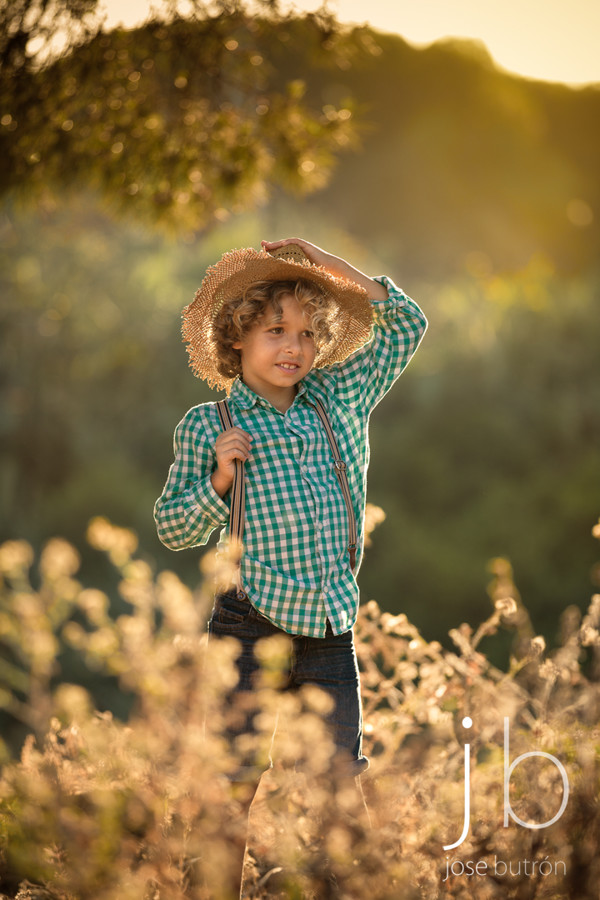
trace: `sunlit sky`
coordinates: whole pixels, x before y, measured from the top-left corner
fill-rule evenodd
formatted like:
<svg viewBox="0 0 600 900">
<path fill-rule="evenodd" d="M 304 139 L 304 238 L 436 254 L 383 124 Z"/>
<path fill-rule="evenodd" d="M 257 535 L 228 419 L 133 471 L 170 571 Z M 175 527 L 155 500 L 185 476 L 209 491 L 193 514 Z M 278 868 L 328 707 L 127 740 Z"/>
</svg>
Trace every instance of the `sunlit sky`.
<svg viewBox="0 0 600 900">
<path fill-rule="evenodd" d="M 344 22 L 369 23 L 378 30 L 397 33 L 414 44 L 423 45 L 448 36 L 479 39 L 484 42 L 495 61 L 505 69 L 528 77 L 571 84 L 600 83 L 600 0 L 331 0 L 329 7 Z M 146 17 L 151 5 L 149 0 L 100 0 L 108 13 L 108 24 L 137 24 Z M 295 0 L 296 9 L 313 10 L 322 5 L 318 0 Z"/>
</svg>

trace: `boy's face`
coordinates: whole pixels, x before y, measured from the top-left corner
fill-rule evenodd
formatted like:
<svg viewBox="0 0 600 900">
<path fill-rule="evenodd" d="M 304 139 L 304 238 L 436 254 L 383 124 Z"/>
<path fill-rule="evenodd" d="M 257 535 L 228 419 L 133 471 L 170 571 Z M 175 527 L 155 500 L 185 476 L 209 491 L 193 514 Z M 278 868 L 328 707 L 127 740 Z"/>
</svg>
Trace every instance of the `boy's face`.
<svg viewBox="0 0 600 900">
<path fill-rule="evenodd" d="M 264 314 L 241 341 L 234 343 L 233 347 L 240 350 L 243 380 L 254 392 L 270 400 L 273 396 L 295 395 L 295 386 L 312 368 L 316 353 L 314 336 L 309 319 L 294 295 L 285 293 L 279 299 L 281 314 L 269 304 Z"/>
</svg>

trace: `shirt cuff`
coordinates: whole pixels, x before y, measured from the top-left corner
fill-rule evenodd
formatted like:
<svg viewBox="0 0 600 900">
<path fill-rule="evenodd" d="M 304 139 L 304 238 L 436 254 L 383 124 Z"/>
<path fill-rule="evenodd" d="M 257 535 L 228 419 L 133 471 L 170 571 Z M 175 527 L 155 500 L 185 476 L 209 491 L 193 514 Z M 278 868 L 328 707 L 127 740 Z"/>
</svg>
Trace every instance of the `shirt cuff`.
<svg viewBox="0 0 600 900">
<path fill-rule="evenodd" d="M 229 505 L 218 495 L 213 486 L 211 481 L 211 477 L 207 476 L 197 482 L 191 492 L 193 500 L 201 511 L 203 516 L 207 518 L 213 525 L 225 524 L 229 517 L 230 513 Z"/>
<path fill-rule="evenodd" d="M 388 294 L 388 298 L 382 301 L 374 300 L 370 300 L 373 312 L 373 320 L 374 324 L 384 324 L 391 316 L 394 317 L 398 309 L 402 308 L 407 305 L 409 299 L 405 293 L 399 288 L 395 284 L 390 278 L 384 275 L 373 276 L 373 280 L 377 281 L 387 288 Z"/>
</svg>

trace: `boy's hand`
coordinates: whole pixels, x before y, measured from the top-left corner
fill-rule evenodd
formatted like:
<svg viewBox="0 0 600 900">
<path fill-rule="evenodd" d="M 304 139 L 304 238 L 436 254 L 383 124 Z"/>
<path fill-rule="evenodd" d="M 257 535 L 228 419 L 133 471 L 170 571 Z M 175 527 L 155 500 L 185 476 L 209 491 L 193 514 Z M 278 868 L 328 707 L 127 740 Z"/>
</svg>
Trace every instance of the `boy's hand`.
<svg viewBox="0 0 600 900">
<path fill-rule="evenodd" d="M 240 428 L 236 426 L 220 433 L 215 442 L 215 449 L 217 460 L 217 469 L 211 474 L 211 482 L 217 494 L 221 497 L 225 495 L 232 485 L 235 472 L 235 459 L 246 460 L 250 458 L 252 437 Z"/>
<path fill-rule="evenodd" d="M 289 244 L 297 244 L 304 252 L 308 258 L 313 264 L 324 267 L 329 271 L 335 274 L 335 263 L 343 263 L 343 260 L 337 258 L 311 243 L 307 241 L 297 238 L 291 238 L 271 242 L 263 241 L 261 243 L 263 249 L 269 252 Z"/>
<path fill-rule="evenodd" d="M 297 238 L 291 238 L 271 242 L 262 240 L 261 247 L 268 252 L 289 244 L 298 244 L 311 262 L 316 265 L 324 267 L 330 273 L 360 285 L 366 289 L 371 299 L 385 301 L 388 297 L 387 289 L 380 283 L 375 281 L 340 258 L 328 253 L 310 242 Z"/>
</svg>

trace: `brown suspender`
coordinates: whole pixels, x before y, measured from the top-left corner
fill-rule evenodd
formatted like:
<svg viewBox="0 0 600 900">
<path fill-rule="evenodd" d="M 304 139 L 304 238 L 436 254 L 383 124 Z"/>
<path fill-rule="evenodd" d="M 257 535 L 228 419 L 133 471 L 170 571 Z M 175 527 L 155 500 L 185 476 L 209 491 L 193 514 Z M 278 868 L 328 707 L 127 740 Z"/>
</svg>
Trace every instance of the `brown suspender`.
<svg viewBox="0 0 600 900">
<path fill-rule="evenodd" d="M 244 469 L 244 460 L 234 459 L 235 467 L 235 473 L 232 488 L 230 519 L 230 534 L 241 542 L 244 528 L 245 508 L 245 492 Z M 223 430 L 227 430 L 234 427 L 227 400 L 217 402 L 217 408 Z"/>
<path fill-rule="evenodd" d="M 315 402 L 311 404 L 318 414 L 325 429 L 326 434 L 334 460 L 334 466 L 347 510 L 349 534 L 348 547 L 351 568 L 353 572 L 356 564 L 357 532 L 357 526 L 346 471 L 346 464 L 341 458 L 338 444 L 325 408 L 319 399 L 315 397 Z"/>
<path fill-rule="evenodd" d="M 230 536 L 236 540 L 241 548 L 244 527 L 245 511 L 245 494 L 244 461 L 234 458 L 235 470 L 231 493 L 230 524 Z M 223 430 L 231 429 L 234 425 L 227 400 L 217 402 L 217 409 Z M 240 567 L 241 559 L 237 560 L 237 582 L 238 594 L 245 594 L 241 586 Z"/>
<path fill-rule="evenodd" d="M 356 566 L 357 532 L 357 526 L 346 471 L 346 465 L 341 458 L 339 447 L 328 416 L 324 406 L 317 397 L 311 404 L 317 413 L 324 427 L 333 457 L 335 470 L 347 510 L 349 531 L 348 550 L 351 568 L 353 572 Z M 242 543 L 244 526 L 245 508 L 244 465 L 243 460 L 235 459 L 235 473 L 232 488 L 230 527 L 230 536 Z M 233 428 L 233 423 L 227 399 L 217 402 L 217 408 L 223 430 Z"/>
</svg>

